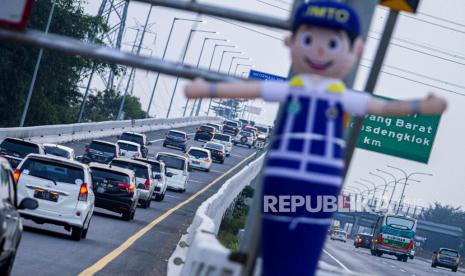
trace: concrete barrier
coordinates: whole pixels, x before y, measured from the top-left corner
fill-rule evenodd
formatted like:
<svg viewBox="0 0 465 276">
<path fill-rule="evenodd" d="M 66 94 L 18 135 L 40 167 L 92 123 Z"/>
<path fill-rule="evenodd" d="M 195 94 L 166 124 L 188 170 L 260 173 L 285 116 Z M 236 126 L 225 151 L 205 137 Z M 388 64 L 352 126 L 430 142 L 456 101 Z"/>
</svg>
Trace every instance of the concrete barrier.
<svg viewBox="0 0 465 276">
<path fill-rule="evenodd" d="M 30 141 L 41 143 L 63 143 L 73 141 L 88 139 L 93 139 L 111 136 L 118 135 L 125 131 L 144 132 L 184 127 L 212 122 L 221 122 L 222 118 L 214 117 L 202 116 L 204 117 L 194 117 L 163 119 L 143 119 L 139 120 L 109 121 L 93 123 L 86 123 L 59 125 L 52 125 L 28 127 L 0 128 L 0 141 L 7 137 L 21 138 Z"/>
<path fill-rule="evenodd" d="M 175 275 L 191 276 L 204 275 L 240 275 L 241 269 L 241 265 L 229 260 L 230 250 L 224 247 L 216 238 L 223 216 L 226 210 L 243 189 L 248 185 L 256 178 L 262 167 L 265 155 L 263 155 L 245 167 L 239 172 L 226 181 L 218 192 L 203 203 L 197 210 L 192 223 L 187 230 L 187 234 L 183 236 L 178 244 L 177 248 L 169 260 L 168 267 L 168 276 Z M 178 263 L 180 262 L 184 263 L 184 265 Z"/>
</svg>

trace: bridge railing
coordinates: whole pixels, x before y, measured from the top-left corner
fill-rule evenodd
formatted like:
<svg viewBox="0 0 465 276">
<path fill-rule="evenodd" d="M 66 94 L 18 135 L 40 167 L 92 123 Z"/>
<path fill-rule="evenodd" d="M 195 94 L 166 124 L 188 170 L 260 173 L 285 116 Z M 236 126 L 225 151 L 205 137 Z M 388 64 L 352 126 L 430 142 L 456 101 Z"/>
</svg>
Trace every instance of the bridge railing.
<svg viewBox="0 0 465 276">
<path fill-rule="evenodd" d="M 177 248 L 169 260 L 168 269 L 168 276 L 173 275 L 184 275 L 188 276 L 205 275 L 209 272 L 214 273 L 208 275 L 240 275 L 241 265 L 229 260 L 230 250 L 224 247 L 216 238 L 223 216 L 226 210 L 243 189 L 253 181 L 257 176 L 263 164 L 264 158 L 264 154 L 256 160 L 252 162 L 223 184 L 222 188 L 214 195 L 206 201 L 198 208 L 192 223 L 188 229 L 187 234 L 182 237 Z"/>
<path fill-rule="evenodd" d="M 26 127 L 0 128 L 0 141 L 7 137 L 21 138 L 27 140 L 42 143 L 61 143 L 86 139 L 93 139 L 111 136 L 118 135 L 125 131 L 143 132 L 167 129 L 183 127 L 211 122 L 221 122 L 221 117 L 202 116 L 200 117 L 170 118 L 171 119 L 146 119 L 134 120 L 112 121 L 89 123 L 69 124 Z"/>
</svg>

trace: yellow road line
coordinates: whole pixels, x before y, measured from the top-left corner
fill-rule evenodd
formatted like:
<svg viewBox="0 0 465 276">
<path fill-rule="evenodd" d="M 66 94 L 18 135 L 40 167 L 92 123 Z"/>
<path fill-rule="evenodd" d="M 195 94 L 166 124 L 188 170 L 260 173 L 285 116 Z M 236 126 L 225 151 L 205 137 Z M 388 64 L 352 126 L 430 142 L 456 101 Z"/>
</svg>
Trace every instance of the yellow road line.
<svg viewBox="0 0 465 276">
<path fill-rule="evenodd" d="M 139 239 L 143 236 L 149 231 L 176 211 L 191 202 L 206 191 L 217 183 L 227 175 L 240 166 L 245 162 L 257 154 L 255 152 L 249 156 L 217 178 L 206 186 L 190 197 L 186 200 L 180 203 L 157 218 L 133 235 L 118 247 L 108 254 L 91 266 L 87 268 L 78 275 L 83 276 L 93 275 L 101 270 L 125 251 Z"/>
</svg>

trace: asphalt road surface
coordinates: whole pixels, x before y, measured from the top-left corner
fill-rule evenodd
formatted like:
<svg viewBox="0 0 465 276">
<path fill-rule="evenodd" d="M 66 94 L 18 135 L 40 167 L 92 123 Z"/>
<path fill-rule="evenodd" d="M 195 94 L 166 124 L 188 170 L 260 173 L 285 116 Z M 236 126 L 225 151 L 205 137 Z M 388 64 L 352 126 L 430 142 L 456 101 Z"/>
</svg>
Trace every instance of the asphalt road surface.
<svg viewBox="0 0 465 276">
<path fill-rule="evenodd" d="M 130 275 L 166 275 L 167 260 L 174 250 L 179 239 L 190 224 L 199 205 L 209 197 L 215 193 L 228 178 L 255 158 L 254 151 L 243 147 L 234 147 L 231 156 L 227 158 L 224 164 L 213 164 L 210 173 L 195 171 L 191 172 L 186 193 L 167 191 L 164 201 L 160 202 L 153 201 L 149 209 L 137 209 L 134 220 L 130 222 L 123 221 L 118 214 L 113 213 L 97 208 L 91 221 L 87 238 L 78 242 L 71 240 L 67 231 L 62 227 L 46 224 L 36 224 L 29 220 L 23 220 L 24 232 L 18 251 L 12 275 L 55 275 L 59 276 L 74 275 Z M 147 134 L 148 140 L 154 142 L 149 148 L 149 154 L 153 155 L 160 151 L 167 151 L 182 154 L 181 150 L 162 148 L 162 139 L 167 131 L 156 131 Z M 65 144 L 75 149 L 78 156 L 84 152 L 84 145 L 90 141 L 81 141 Z M 189 133 L 193 133 L 196 127 L 189 127 L 180 129 Z M 203 144 L 192 139 L 188 143 L 193 146 L 199 146 Z M 116 141 L 116 137 L 110 137 L 102 140 Z"/>
<path fill-rule="evenodd" d="M 430 275 L 439 276 L 463 275 L 463 272 L 453 272 L 449 269 L 443 268 L 432 268 L 430 261 L 423 259 L 415 258 L 406 262 L 399 262 L 394 256 L 385 255 L 378 257 L 371 255 L 369 249 L 361 248 L 356 249 L 353 245 L 353 240 L 349 240 L 345 243 L 335 240 L 333 241 L 328 239 L 326 243 L 326 247 L 322 255 L 322 260 L 327 263 L 343 270 L 352 272 L 356 274 L 371 276 L 377 275 L 384 276 L 426 276 Z"/>
</svg>

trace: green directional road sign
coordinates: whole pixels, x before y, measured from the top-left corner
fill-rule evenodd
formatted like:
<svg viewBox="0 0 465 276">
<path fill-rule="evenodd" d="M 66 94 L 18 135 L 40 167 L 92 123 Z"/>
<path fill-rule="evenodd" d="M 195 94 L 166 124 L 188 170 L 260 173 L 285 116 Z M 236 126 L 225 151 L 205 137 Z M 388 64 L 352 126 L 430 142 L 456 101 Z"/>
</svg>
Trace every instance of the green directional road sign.
<svg viewBox="0 0 465 276">
<path fill-rule="evenodd" d="M 390 116 L 366 115 L 364 119 L 357 146 L 359 148 L 407 159 L 424 163 L 428 163 L 440 120 L 440 115 L 423 115 L 401 116 Z M 349 124 L 351 129 L 353 121 Z"/>
</svg>

